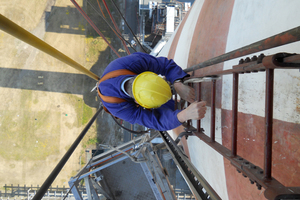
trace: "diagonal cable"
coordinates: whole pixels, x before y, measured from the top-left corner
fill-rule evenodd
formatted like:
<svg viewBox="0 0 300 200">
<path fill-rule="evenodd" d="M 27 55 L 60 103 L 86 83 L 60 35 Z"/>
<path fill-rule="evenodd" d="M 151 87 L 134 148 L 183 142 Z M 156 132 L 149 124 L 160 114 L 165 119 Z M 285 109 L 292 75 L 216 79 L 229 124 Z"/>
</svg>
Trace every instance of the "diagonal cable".
<svg viewBox="0 0 300 200">
<path fill-rule="evenodd" d="M 121 34 L 117 33 L 114 29 L 104 17 L 99 13 L 91 3 L 87 0 L 88 4 L 92 7 L 97 14 L 99 14 L 99 15 L 104 21 L 120 39 L 123 40 L 128 44 L 129 44 L 132 49 L 136 52 L 138 51 L 130 44 L 132 43 L 130 43 L 126 40 L 124 38 Z M 74 0 L 70 0 L 72 1 Z"/>
<path fill-rule="evenodd" d="M 133 35 L 136 40 L 143 50 L 145 52 L 147 52 L 142 45 L 136 36 L 133 32 L 126 20 L 121 12 L 113 0 L 111 0 L 111 1 L 116 9 L 117 9 L 118 12 L 123 19 L 130 31 Z"/>
<path fill-rule="evenodd" d="M 121 33 L 117 25 L 116 24 L 116 23 L 112 15 L 111 14 L 111 13 L 107 5 L 105 0 L 102 0 L 103 3 L 112 21 L 115 28 L 118 33 Z M 126 51 L 129 56 L 130 54 L 130 52 L 126 45 L 126 44 L 123 39 L 122 42 Z"/>
<path fill-rule="evenodd" d="M 37 192 L 33 198 L 33 200 L 38 200 L 42 199 L 44 195 L 51 185 L 64 166 L 75 150 L 87 132 L 93 123 L 96 119 L 100 112 L 102 111 L 103 107 L 100 107 L 98 110 L 82 131 L 74 142 L 62 158 L 45 181 L 41 187 Z"/>
<path fill-rule="evenodd" d="M 97 0 L 98 5 L 102 14 L 104 17 L 105 18 L 106 18 L 104 14 L 100 4 L 99 1 L 100 0 Z"/>
<path fill-rule="evenodd" d="M 102 33 L 96 26 L 92 21 L 82 9 L 77 3 L 75 0 L 71 0 L 71 1 L 77 9 L 89 23 L 94 29 L 104 40 L 114 52 L 118 57 L 121 57 L 117 52 L 111 45 L 107 40 L 105 36 Z"/>
</svg>

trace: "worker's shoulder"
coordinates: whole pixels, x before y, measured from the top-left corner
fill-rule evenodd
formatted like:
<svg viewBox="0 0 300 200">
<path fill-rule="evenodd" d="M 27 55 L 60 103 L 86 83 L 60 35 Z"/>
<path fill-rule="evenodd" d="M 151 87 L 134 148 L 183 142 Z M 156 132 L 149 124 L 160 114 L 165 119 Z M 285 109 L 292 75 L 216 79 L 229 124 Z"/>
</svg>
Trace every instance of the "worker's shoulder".
<svg viewBox="0 0 300 200">
<path fill-rule="evenodd" d="M 147 66 L 148 61 L 152 60 L 154 57 L 148 54 L 140 52 L 135 52 L 135 53 L 116 59 L 109 64 L 104 71 L 102 76 L 112 71 L 118 70 L 121 69 L 127 69 L 136 73 L 140 73 L 145 69 L 143 69 L 146 64 Z"/>
</svg>

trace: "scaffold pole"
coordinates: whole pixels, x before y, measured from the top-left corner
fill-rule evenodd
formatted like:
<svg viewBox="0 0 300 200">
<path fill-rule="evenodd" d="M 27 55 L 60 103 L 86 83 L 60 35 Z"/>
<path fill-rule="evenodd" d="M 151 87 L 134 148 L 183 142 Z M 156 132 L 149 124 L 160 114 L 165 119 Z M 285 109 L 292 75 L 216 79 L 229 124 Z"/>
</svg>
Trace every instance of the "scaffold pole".
<svg viewBox="0 0 300 200">
<path fill-rule="evenodd" d="M 93 123 L 96 119 L 100 112 L 102 111 L 103 107 L 100 107 L 98 110 L 82 131 L 80 134 L 69 149 L 57 165 L 53 170 L 36 194 L 33 198 L 33 200 L 38 200 L 42 199 L 42 198 L 57 176 L 68 160 L 77 147 Z"/>
</svg>

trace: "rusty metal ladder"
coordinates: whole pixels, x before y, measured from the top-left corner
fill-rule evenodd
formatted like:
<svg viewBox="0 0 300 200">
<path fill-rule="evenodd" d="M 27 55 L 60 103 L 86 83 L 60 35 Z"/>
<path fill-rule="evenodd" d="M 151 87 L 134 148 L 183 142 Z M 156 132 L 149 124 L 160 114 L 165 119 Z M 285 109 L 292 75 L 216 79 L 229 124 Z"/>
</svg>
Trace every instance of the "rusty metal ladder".
<svg viewBox="0 0 300 200">
<path fill-rule="evenodd" d="M 210 136 L 205 135 L 201 129 L 201 123 L 199 119 L 197 122 L 197 130 L 191 125 L 191 121 L 188 122 L 186 126 L 186 131 L 191 132 L 200 139 L 223 156 L 225 158 L 230 161 L 233 166 L 245 177 L 249 177 L 251 185 L 255 183 L 258 189 L 265 188 L 265 197 L 268 199 L 300 199 L 300 187 L 286 187 L 271 176 L 272 168 L 272 148 L 273 126 L 273 105 L 274 69 L 291 69 L 300 68 L 300 54 L 279 53 L 274 55 L 266 56 L 262 54 L 258 57 L 254 56 L 251 58 L 241 59 L 238 65 L 234 65 L 232 69 L 209 73 L 203 74 L 200 76 L 193 76 L 185 79 L 185 82 L 190 82 L 187 80 L 192 80 L 192 82 L 198 79 L 211 78 L 211 111 Z M 265 122 L 266 126 L 265 130 L 264 153 L 264 169 L 262 169 L 237 154 L 237 143 L 238 105 L 238 94 L 239 74 L 249 73 L 265 71 L 266 75 L 265 111 Z M 229 149 L 215 141 L 216 99 L 216 79 L 213 77 L 216 77 L 233 74 L 232 112 L 232 122 L 231 145 L 231 149 Z M 199 84 L 198 89 L 199 89 L 197 99 L 201 101 L 201 82 L 195 83 L 192 85 Z"/>
</svg>

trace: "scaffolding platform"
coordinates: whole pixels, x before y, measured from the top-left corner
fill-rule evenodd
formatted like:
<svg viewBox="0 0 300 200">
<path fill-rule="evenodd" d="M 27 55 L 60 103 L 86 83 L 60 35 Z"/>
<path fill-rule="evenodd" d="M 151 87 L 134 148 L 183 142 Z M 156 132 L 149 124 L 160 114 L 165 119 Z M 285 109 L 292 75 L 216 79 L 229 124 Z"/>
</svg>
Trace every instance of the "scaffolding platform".
<svg viewBox="0 0 300 200">
<path fill-rule="evenodd" d="M 78 174 L 70 179 L 69 184 L 76 199 L 80 200 L 84 199 L 78 191 L 78 186 L 84 181 L 86 189 L 88 195 L 88 199 L 99 199 L 102 195 L 111 200 L 132 199 L 147 199 L 151 200 L 176 199 L 174 191 L 171 186 L 167 177 L 166 172 L 163 168 L 156 154 L 153 150 L 152 145 L 149 141 L 149 135 L 145 135 L 117 147 L 106 146 L 106 147 L 112 149 L 97 156 L 94 156 Z"/>
</svg>

